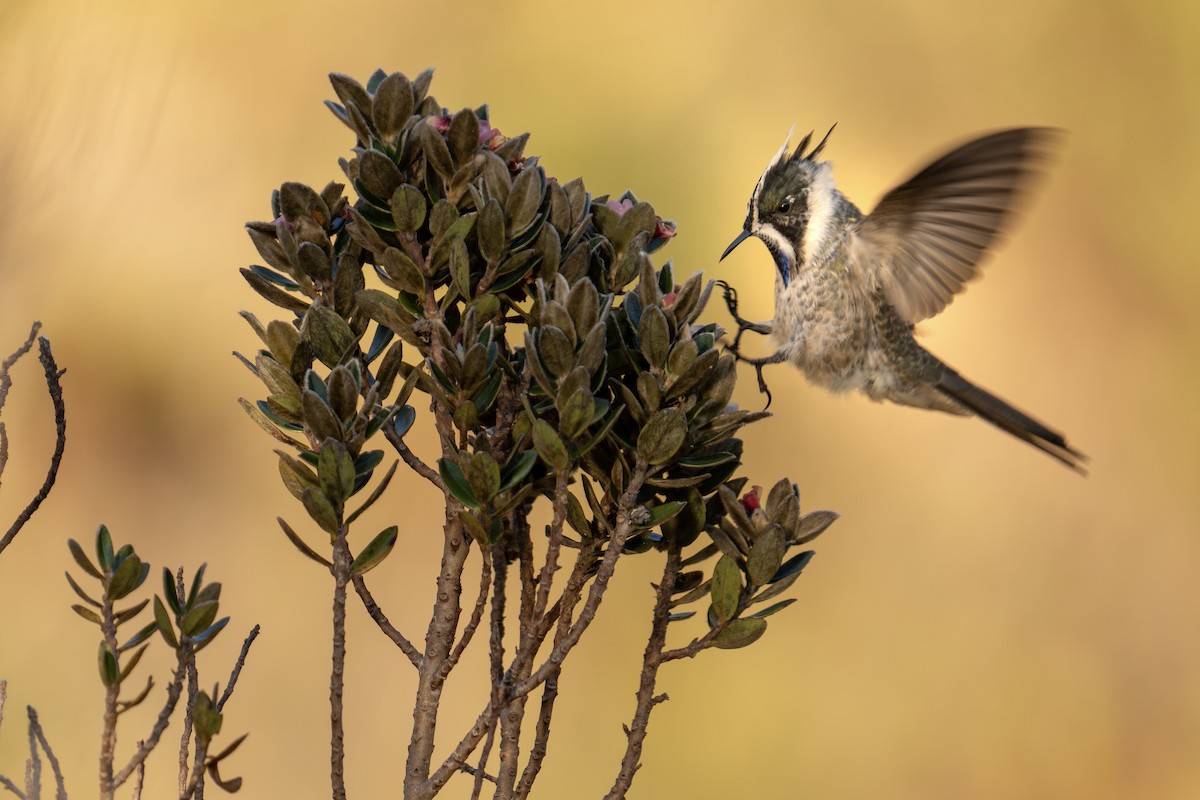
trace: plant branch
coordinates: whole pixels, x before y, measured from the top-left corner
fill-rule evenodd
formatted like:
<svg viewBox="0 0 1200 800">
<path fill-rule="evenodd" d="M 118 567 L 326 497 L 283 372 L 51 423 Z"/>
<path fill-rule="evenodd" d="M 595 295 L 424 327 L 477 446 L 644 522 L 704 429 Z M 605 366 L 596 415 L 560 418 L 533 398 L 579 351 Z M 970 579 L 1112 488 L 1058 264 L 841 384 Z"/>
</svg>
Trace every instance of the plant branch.
<svg viewBox="0 0 1200 800">
<path fill-rule="evenodd" d="M 443 666 L 443 678 L 449 675 L 460 659 L 472 639 L 477 628 L 481 621 L 487 602 L 489 589 L 491 582 L 492 565 L 487 553 L 481 550 L 481 575 L 478 595 L 470 617 L 459 640 Z"/>
<path fill-rule="evenodd" d="M 413 452 L 391 425 L 385 425 L 383 430 L 386 438 L 393 446 L 404 462 L 415 472 L 426 479 L 441 491 L 445 491 L 440 475 Z"/>
<path fill-rule="evenodd" d="M 352 583 L 368 614 L 386 636 L 399 647 L 415 668 L 420 668 L 422 657 L 421 653 L 402 633 L 391 624 L 388 618 L 376 602 L 368 588 L 362 575 L 353 575 Z"/>
<path fill-rule="evenodd" d="M 37 712 L 31 705 L 27 709 L 31 738 L 35 739 L 45 755 L 55 779 L 56 790 L 55 795 L 56 800 L 67 800 L 64 778 L 60 764 L 51 747 L 38 718 Z"/>
<path fill-rule="evenodd" d="M 47 386 L 54 409 L 56 428 L 56 444 L 47 473 L 42 485 L 34 497 L 22 511 L 5 534 L 0 540 L 0 554 L 4 551 L 11 541 L 37 510 L 48 495 L 54 485 L 61 462 L 66 442 L 66 417 L 60 378 L 64 371 L 59 370 L 52 354 L 49 341 L 44 337 L 39 337 L 38 341 L 40 353 L 39 359 L 43 366 Z M 0 372 L 0 380 L 7 380 L 10 363 L 6 360 Z M 10 359 L 19 358 L 24 351 L 18 350 Z M 0 386 L 6 395 L 8 386 Z M 3 394 L 0 394 L 0 406 L 2 406 Z M 35 322 L 35 332 L 40 324 Z M 4 465 L 0 465 L 1 473 Z"/>
<path fill-rule="evenodd" d="M 630 726 L 626 728 L 627 745 L 617 777 L 605 800 L 620 800 L 625 797 L 640 766 L 640 760 L 647 731 L 649 718 L 654 706 L 668 699 L 665 694 L 655 695 L 656 680 L 665 643 L 670 616 L 670 602 L 681 568 L 681 548 L 673 537 L 668 543 L 667 554 L 662 577 L 657 589 L 650 636 L 644 652 L 643 663 L 636 699 L 635 711 Z"/>
<path fill-rule="evenodd" d="M 539 773 L 546 754 L 554 705 L 558 694 L 558 673 L 555 672 L 548 677 L 544 684 L 539 713 L 535 731 L 535 739 L 530 751 L 529 759 L 518 783 L 514 795 L 517 800 L 526 800 Z"/>
<path fill-rule="evenodd" d="M 232 670 L 226 686 L 215 707 L 219 713 L 231 697 L 245 662 L 250 648 L 260 632 L 260 626 L 255 624 L 244 641 L 238 657 Z"/>
<path fill-rule="evenodd" d="M 168 726 L 171 715 L 182 693 L 188 656 L 182 643 L 178 652 L 177 665 L 171 682 L 167 688 L 167 699 L 154 724 L 150 736 L 139 742 L 137 749 L 129 761 L 112 779 L 113 789 L 123 784 L 144 761 L 157 744 L 162 734 Z"/>
<path fill-rule="evenodd" d="M 547 659 L 527 678 L 512 686 L 508 694 L 512 697 L 526 695 L 546 680 L 551 673 L 559 669 L 565 657 L 578 642 L 584 631 L 590 626 L 616 567 L 617 560 L 633 527 L 631 515 L 636 504 L 637 496 L 647 476 L 647 464 L 639 458 L 630 481 L 619 502 L 616 517 L 616 522 L 585 602 L 578 617 L 561 639 L 557 641 Z M 559 625 L 564 624 L 561 615 Z"/>
<path fill-rule="evenodd" d="M 330 685 L 331 725 L 331 775 L 332 795 L 334 800 L 345 800 L 344 765 L 343 697 L 346 645 L 345 624 L 346 587 L 350 577 L 351 557 L 344 526 L 339 526 L 333 545 L 333 565 L 331 569 L 334 577 L 332 663 Z"/>
</svg>

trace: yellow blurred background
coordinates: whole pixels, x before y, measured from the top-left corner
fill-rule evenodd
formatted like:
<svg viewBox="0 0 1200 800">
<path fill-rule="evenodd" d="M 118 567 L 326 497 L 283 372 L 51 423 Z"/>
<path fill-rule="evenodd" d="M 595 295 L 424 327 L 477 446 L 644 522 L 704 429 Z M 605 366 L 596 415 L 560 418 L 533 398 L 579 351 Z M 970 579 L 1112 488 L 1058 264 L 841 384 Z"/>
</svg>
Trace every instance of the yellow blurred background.
<svg viewBox="0 0 1200 800">
<path fill-rule="evenodd" d="M 739 229 L 752 185 L 793 121 L 801 133 L 839 123 L 828 148 L 841 189 L 864 208 L 935 154 L 975 132 L 1019 124 L 1057 125 L 1072 132 L 1059 162 L 982 281 L 922 329 L 926 345 L 965 374 L 1063 429 L 1093 460 L 1086 480 L 982 423 L 823 394 L 783 367 L 770 374 L 776 416 L 747 430 L 745 474 L 767 486 L 785 474 L 801 485 L 803 507 L 842 512 L 793 594 L 799 599 L 754 647 L 669 665 L 633 796 L 644 798 L 1200 798 L 1200 531 L 1195 219 L 1200 173 L 1200 6 L 1186 2 L 837 3 L 743 2 L 286 3 L 0 2 L 0 351 L 11 352 L 40 318 L 65 374 L 69 440 L 58 488 L 0 561 L 0 675 L 10 683 L 0 743 L 0 772 L 22 782 L 25 704 L 36 705 L 77 798 L 93 793 L 102 694 L 95 667 L 96 631 L 69 611 L 67 537 L 88 543 L 101 520 L 158 568 L 207 561 L 234 622 L 201 660 L 205 682 L 222 681 L 248 627 L 264 626 L 227 714 L 227 734 L 252 733 L 226 771 L 245 776 L 245 798 L 327 796 L 329 579 L 285 542 L 273 519 L 279 513 L 303 527 L 304 513 L 279 483 L 271 444 L 234 403 L 261 390 L 229 353 L 258 347 L 238 309 L 270 314 L 236 272 L 258 259 L 241 224 L 269 217 L 269 192 L 287 179 L 324 186 L 353 141 L 320 102 L 332 95 L 325 73 L 437 68 L 432 93 L 450 109 L 490 102 L 493 123 L 507 134 L 533 131 L 529 149 L 559 179 L 583 176 L 594 194 L 632 189 L 680 227 L 663 256 L 738 285 L 746 317 L 770 318 L 773 267 L 764 248 L 751 243 L 718 266 L 715 258 Z M 535 797 L 600 797 L 615 776 L 646 631 L 651 562 L 630 559 L 564 678 L 548 760 Z M 348 785 L 353 798 L 396 797 L 408 738 L 413 671 L 351 602 L 348 680 Z M 409 477 L 370 514 L 370 525 L 402 524 L 401 550 L 371 576 L 388 615 L 417 640 L 431 601 L 438 509 L 428 488 Z M 0 500 L 5 529 L 42 479 L 53 430 L 36 360 L 25 360 L 4 411 L 13 446 Z M 485 700 L 478 660 L 448 684 L 443 739 L 458 738 Z M 148 798 L 173 796 L 177 722 L 150 767 Z M 122 722 L 122 754 L 149 726 L 150 711 Z M 737 399 L 758 405 L 749 371 Z M 145 661 L 166 680 L 162 655 Z M 444 796 L 467 797 L 465 778 Z M 718 301 L 707 316 L 728 322 Z"/>
</svg>

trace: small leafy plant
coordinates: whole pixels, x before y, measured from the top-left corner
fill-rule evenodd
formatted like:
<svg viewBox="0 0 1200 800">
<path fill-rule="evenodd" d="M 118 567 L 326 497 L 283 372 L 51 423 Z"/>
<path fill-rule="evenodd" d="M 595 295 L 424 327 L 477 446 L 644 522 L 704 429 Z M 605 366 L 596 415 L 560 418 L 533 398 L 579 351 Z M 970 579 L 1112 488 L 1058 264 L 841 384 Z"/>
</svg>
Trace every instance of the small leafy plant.
<svg viewBox="0 0 1200 800">
<path fill-rule="evenodd" d="M 476 798 L 488 782 L 496 798 L 527 798 L 545 759 L 562 669 L 595 616 L 620 562 L 631 557 L 661 560 L 661 576 L 648 608 L 649 631 L 624 753 L 608 797 L 625 797 L 638 767 L 662 665 L 712 648 L 739 649 L 759 639 L 813 554 L 803 548 L 837 519 L 830 511 L 801 515 L 798 489 L 787 480 L 745 492 L 739 429 L 767 415 L 732 407 L 736 361 L 720 347 L 721 327 L 701 319 L 713 285 L 697 273 L 680 278 L 670 261 L 657 268 L 650 256 L 676 235 L 676 227 L 632 194 L 592 197 L 579 179 L 561 183 L 525 152 L 529 134 L 508 137 L 491 124 L 487 106 L 451 113 L 430 96 L 431 70 L 414 78 L 377 71 L 365 86 L 345 75 L 330 76 L 338 100 L 327 105 L 356 138 L 351 157 L 339 161 L 354 196 L 336 181 L 319 190 L 289 182 L 272 194 L 270 220 L 246 225 L 263 263 L 241 271 L 251 288 L 286 314 L 268 323 L 242 312 L 261 342 L 256 354 L 240 358 L 266 388 L 265 398 L 241 405 L 277 443 L 279 473 L 320 537 L 278 520 L 291 544 L 332 576 L 331 796 L 345 798 L 343 709 L 346 599 L 351 586 L 376 624 L 418 673 L 402 793 L 413 800 L 435 797 L 455 775 L 468 774 Z M 390 623 L 369 590 L 365 573 L 380 567 L 401 539 L 432 534 L 393 526 L 363 535 L 354 530 L 363 512 L 386 495 L 400 462 L 445 505 L 435 600 L 420 646 Z M 475 723 L 434 758 L 443 686 L 486 617 L 490 685 Z M 409 446 L 410 433 L 419 422 L 436 432 L 437 452 L 422 455 Z M 478 576 L 474 601 L 463 587 L 469 569 Z M 686 629 L 684 644 L 668 647 L 668 633 Z M 533 746 L 521 754 L 521 732 L 532 727 Z"/>
</svg>

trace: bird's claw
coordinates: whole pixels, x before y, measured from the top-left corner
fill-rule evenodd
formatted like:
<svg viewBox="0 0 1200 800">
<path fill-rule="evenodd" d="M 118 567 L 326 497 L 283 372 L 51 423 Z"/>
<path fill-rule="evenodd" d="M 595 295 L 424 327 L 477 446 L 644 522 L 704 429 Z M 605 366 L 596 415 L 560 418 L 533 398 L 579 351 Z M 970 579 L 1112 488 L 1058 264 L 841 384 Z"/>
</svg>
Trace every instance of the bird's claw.
<svg viewBox="0 0 1200 800">
<path fill-rule="evenodd" d="M 738 301 L 736 289 L 723 280 L 718 280 L 714 284 L 722 288 L 728 311 L 738 327 L 737 331 L 732 342 L 726 346 L 728 351 L 733 354 L 736 360 L 751 364 L 755 368 L 759 392 L 767 397 L 765 408 L 769 408 L 772 401 L 772 395 L 763 376 L 763 367 L 769 363 L 774 363 L 773 359 L 751 359 L 744 356 L 740 353 L 740 339 L 746 331 L 763 332 L 762 326 L 740 317 L 738 313 Z"/>
</svg>

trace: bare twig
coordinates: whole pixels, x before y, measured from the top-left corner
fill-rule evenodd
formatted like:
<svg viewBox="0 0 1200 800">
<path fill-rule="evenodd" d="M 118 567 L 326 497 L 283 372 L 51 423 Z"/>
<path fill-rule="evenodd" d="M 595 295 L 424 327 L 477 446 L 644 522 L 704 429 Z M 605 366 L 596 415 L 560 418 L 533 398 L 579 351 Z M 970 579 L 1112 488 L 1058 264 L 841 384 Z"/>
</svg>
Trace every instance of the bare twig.
<svg viewBox="0 0 1200 800">
<path fill-rule="evenodd" d="M 471 796 L 471 800 L 480 800 L 484 780 L 488 779 L 493 783 L 497 783 L 496 777 L 486 774 L 485 769 L 494 740 L 495 726 L 494 723 L 489 729 L 479 756 L 478 767 L 474 768 L 464 763 L 460 769 L 473 775 L 475 779 Z"/>
<path fill-rule="evenodd" d="M 403 461 L 415 472 L 426 479 L 441 491 L 446 491 L 438 472 L 422 461 L 407 445 L 391 425 L 384 425 L 384 435 L 397 451 Z"/>
<path fill-rule="evenodd" d="M 344 767 L 343 699 L 345 653 L 345 613 L 346 587 L 350 577 L 351 557 L 344 526 L 340 526 L 334 541 L 332 572 L 334 576 L 332 665 L 330 688 L 331 722 L 331 772 L 332 794 L 334 800 L 345 800 Z"/>
<path fill-rule="evenodd" d="M 189 659 L 186 670 L 187 674 L 187 692 L 183 717 L 179 753 L 178 778 L 178 790 L 182 796 L 189 781 L 189 766 L 190 744 L 193 726 L 193 711 L 199 690 L 198 685 L 198 673 L 194 659 Z M 186 597 L 182 589 L 182 579 L 177 584 L 178 597 Z"/>
<path fill-rule="evenodd" d="M 182 649 L 178 652 L 177 665 L 171 681 L 167 688 L 167 698 L 153 726 L 150 736 L 139 742 L 137 749 L 126 765 L 112 779 L 113 788 L 122 785 L 145 760 L 148 755 L 157 745 L 162 734 L 168 726 L 172 714 L 182 693 L 185 677 L 187 656 Z"/>
<path fill-rule="evenodd" d="M 727 628 L 727 623 L 721 622 L 700 637 L 682 647 L 664 651 L 660 658 L 661 664 L 684 658 L 691 658 L 707 648 L 716 637 Z"/>
<path fill-rule="evenodd" d="M 681 549 L 676 540 L 672 539 L 668 543 L 667 554 L 662 577 L 657 589 L 650 636 L 644 652 L 643 663 L 636 699 L 635 711 L 630 726 L 626 728 L 627 745 L 617 777 L 605 800 L 622 800 L 628 792 L 639 766 L 650 715 L 654 707 L 668 698 L 665 694 L 655 695 L 656 679 L 665 643 L 670 616 L 670 603 L 673 589 L 680 573 Z"/>
<path fill-rule="evenodd" d="M 516 787 L 514 796 L 519 800 L 525 800 L 528 796 L 539 772 L 547 752 L 553 709 L 558 693 L 558 673 L 553 673 L 547 679 L 543 687 L 539 714 L 535 730 L 535 737 L 526 766 Z"/>
<path fill-rule="evenodd" d="M 215 707 L 219 713 L 231 697 L 251 646 L 260 632 L 260 626 L 255 624 L 244 641 L 241 650 L 232 670 L 226 686 Z"/>
<path fill-rule="evenodd" d="M 478 595 L 474 607 L 463 632 L 443 667 L 443 678 L 448 676 L 460 659 L 472 639 L 477 628 L 481 621 L 487 602 L 491 578 L 492 565 L 487 553 L 481 551 L 481 577 Z"/>
<path fill-rule="evenodd" d="M 597 609 L 603 597 L 627 538 L 633 527 L 631 516 L 639 492 L 647 476 L 647 464 L 639 458 L 634 469 L 631 479 L 618 504 L 617 521 L 607 543 L 606 550 L 594 577 L 587 598 L 579 615 L 565 635 L 555 644 L 545 661 L 527 678 L 511 687 L 509 694 L 514 697 L 527 694 L 546 680 L 550 673 L 558 670 L 563 660 L 593 621 Z"/>
<path fill-rule="evenodd" d="M 421 652 L 397 629 L 390 622 L 388 618 L 376 602 L 361 575 L 352 576 L 353 585 L 370 617 L 390 640 L 397 645 L 415 667 L 420 667 L 422 656 Z"/>
<path fill-rule="evenodd" d="M 131 800 L 141 800 L 141 796 L 144 783 L 145 771 L 145 766 L 144 762 L 139 763 L 135 772 L 134 783 L 132 791 Z M 138 745 L 141 746 L 145 742 L 139 741 Z"/>
<path fill-rule="evenodd" d="M 64 778 L 59 762 L 51 747 L 38 718 L 36 710 L 31 706 L 27 706 L 31 739 L 35 739 L 45 755 L 55 779 L 55 800 L 66 800 L 67 796 Z"/>
<path fill-rule="evenodd" d="M 45 337 L 39 337 L 38 341 L 40 353 L 39 359 L 42 364 L 48 389 L 54 409 L 56 426 L 56 443 L 47 474 L 42 485 L 34 497 L 15 520 L 0 541 L 0 553 L 4 550 L 20 530 L 37 510 L 48 495 L 54 485 L 61 462 L 66 440 L 66 418 L 60 378 L 63 373 L 54 361 L 49 342 Z M 6 378 L 9 363 L 6 359 L 2 378 Z"/>
<path fill-rule="evenodd" d="M 14 795 L 20 800 L 26 800 L 25 794 L 8 778 L 6 776 L 0 775 L 0 786 L 2 786 Z"/>
</svg>

